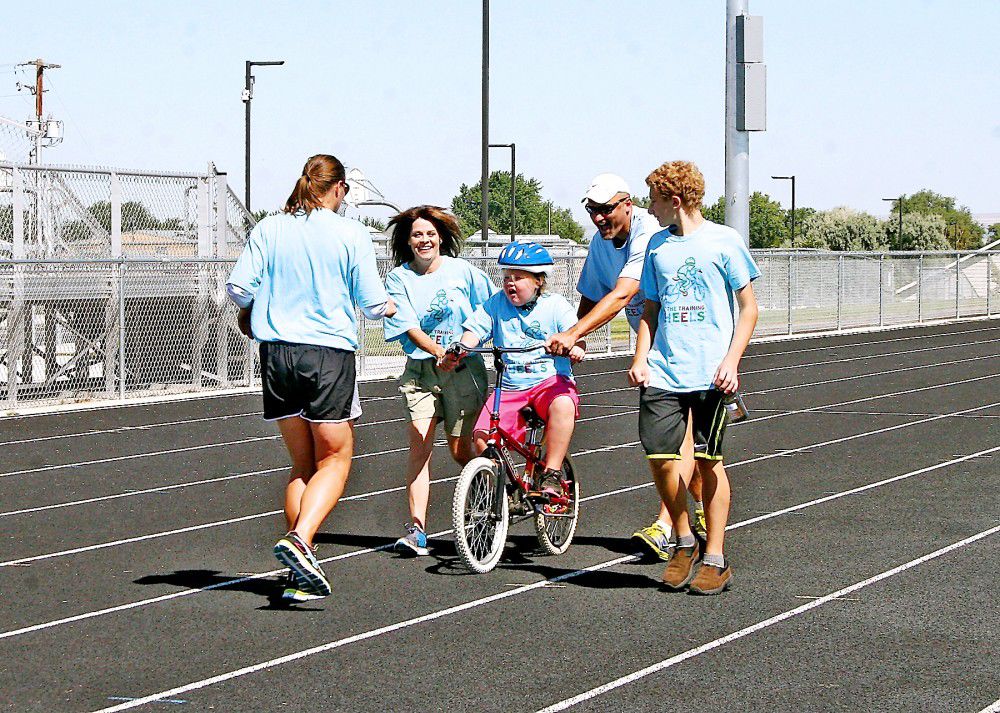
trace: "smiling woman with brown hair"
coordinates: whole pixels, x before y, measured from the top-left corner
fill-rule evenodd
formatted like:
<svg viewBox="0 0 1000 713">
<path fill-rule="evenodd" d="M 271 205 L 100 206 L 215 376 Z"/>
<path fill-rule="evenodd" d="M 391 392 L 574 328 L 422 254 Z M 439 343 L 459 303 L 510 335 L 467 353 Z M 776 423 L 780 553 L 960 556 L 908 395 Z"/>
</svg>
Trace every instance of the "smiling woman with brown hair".
<svg viewBox="0 0 1000 713">
<path fill-rule="evenodd" d="M 240 309 L 240 325 L 246 335 L 259 340 L 264 419 L 276 421 L 293 463 L 285 494 L 285 514 L 289 532 L 274 545 L 275 556 L 290 568 L 290 578 L 283 597 L 298 601 L 329 595 L 332 589 L 315 555 L 313 536 L 339 500 L 345 488 L 353 454 L 353 423 L 361 414 L 356 384 L 355 351 L 358 347 L 357 308 L 370 319 L 393 316 L 396 308 L 385 292 L 378 274 L 371 238 L 365 226 L 337 214 L 348 191 L 343 164 L 333 156 L 320 154 L 308 159 L 282 213 L 264 218 L 252 231 L 227 284 L 227 290 Z"/>
<path fill-rule="evenodd" d="M 385 338 L 390 341 L 399 340 L 408 358 L 400 384 L 410 422 L 407 479 L 411 523 L 407 527 L 407 533 L 395 543 L 399 552 L 421 555 L 427 554 L 426 523 L 429 496 L 430 462 L 437 421 L 443 421 L 451 457 L 462 466 L 473 457 L 472 426 L 486 397 L 487 374 L 481 357 L 469 358 L 465 369 L 455 373 L 439 370 L 438 364 L 447 346 L 461 335 L 461 323 L 495 292 L 495 287 L 483 271 L 457 257 L 461 247 L 457 220 L 441 208 L 425 205 L 409 209 L 394 217 L 389 224 L 392 234 L 390 250 L 397 267 L 387 275 L 386 290 L 398 307 L 396 316 L 384 322 Z"/>
</svg>

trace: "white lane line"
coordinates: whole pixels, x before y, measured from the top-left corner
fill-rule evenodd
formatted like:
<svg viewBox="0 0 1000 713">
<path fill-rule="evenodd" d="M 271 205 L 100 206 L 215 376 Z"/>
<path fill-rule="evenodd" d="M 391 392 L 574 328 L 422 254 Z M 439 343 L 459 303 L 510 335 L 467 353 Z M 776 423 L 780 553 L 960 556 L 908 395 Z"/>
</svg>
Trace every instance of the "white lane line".
<svg viewBox="0 0 1000 713">
<path fill-rule="evenodd" d="M 962 348 L 975 345 L 997 343 L 997 339 L 990 339 L 971 342 L 958 345 L 949 345 L 929 347 L 881 354 L 866 355 L 862 357 L 857 356 L 823 361 L 819 361 L 773 367 L 754 371 L 741 371 L 741 377 L 750 374 L 767 373 L 779 371 L 842 363 L 862 360 L 867 361 L 873 359 L 895 356 L 908 355 L 924 352 L 945 349 Z M 908 369 L 915 367 L 904 367 Z"/>
<path fill-rule="evenodd" d="M 223 446 L 244 444 L 255 442 L 279 439 L 281 435 L 271 435 L 273 436 L 254 437 L 219 443 L 212 443 L 164 450 L 148 453 L 132 454 L 57 465 L 51 465 L 0 473 L 0 478 L 5 477 L 43 472 L 92 465 L 131 460 L 151 456 L 167 455 L 201 450 Z"/>
<path fill-rule="evenodd" d="M 252 519 L 274 515 L 278 510 L 244 516 L 140 536 L 80 547 L 61 551 L 1 562 L 0 567 L 15 566 L 37 561 L 104 549 L 116 546 L 232 524 Z M 946 414 L 888 427 L 858 435 L 836 439 L 826 444 L 841 442 L 864 436 L 877 434 L 949 417 L 954 414 Z M 815 444 L 797 449 L 784 450 L 778 453 L 762 456 L 728 466 L 733 467 L 742 464 L 767 460 L 777 457 L 784 457 L 801 450 L 817 447 Z M 953 413 L 959 414 L 1000 405 L 999 403 L 962 410 Z M 754 419 L 758 421 L 781 416 L 781 413 Z M 596 420 L 616 416 L 616 414 L 608 414 L 591 419 Z M 370 495 L 364 494 L 341 500 L 365 498 Z M 604 451 L 609 448 L 590 449 L 587 453 Z M 354 458 L 370 457 L 376 454 L 362 454 Z M 409 449 L 401 448 L 390 452 L 401 452 Z M 639 442 L 631 442 L 625 446 L 635 445 Z M 612 450 L 623 446 L 611 446 Z M 384 492 L 392 492 L 391 488 Z M 906 392 L 893 392 L 899 394 Z"/>
<path fill-rule="evenodd" d="M 1000 713 L 1000 700 L 998 700 L 985 708 L 978 713 Z"/>
<path fill-rule="evenodd" d="M 165 455 L 257 442 L 276 440 L 281 438 L 280 434 L 255 437 L 230 441 L 205 444 L 194 446 L 120 456 L 61 464 L 44 466 L 0 473 L 0 478 L 11 476 L 28 474 L 114 462 L 132 460 L 147 457 Z M 357 428 L 401 422 L 405 419 L 399 418 L 359 424 Z"/>
<path fill-rule="evenodd" d="M 124 498 L 237 479 L 288 470 L 290 466 L 284 465 L 279 467 L 229 475 L 206 479 L 124 492 L 48 505 L 32 507 L 9 511 L 0 512 L 0 518 L 10 516 L 26 514 Z M 580 423 L 636 413 L 635 408 L 619 412 L 593 417 L 579 418 L 576 423 Z M 352 460 L 358 460 L 408 450 L 404 448 L 370 452 L 353 456 Z"/>
<path fill-rule="evenodd" d="M 812 412 L 833 407 L 848 405 L 882 399 L 888 399 L 903 395 L 921 392 L 934 389 L 976 382 L 1000 377 L 1000 374 L 991 374 L 984 376 L 959 380 L 904 390 L 898 390 L 888 393 L 863 398 L 789 411 L 785 411 L 765 416 L 756 417 L 736 425 L 746 425 L 783 416 Z M 601 394 L 627 392 L 635 392 L 637 387 L 625 387 L 591 392 L 585 392 L 580 396 L 591 396 Z M 861 378 L 883 374 L 867 374 L 846 378 L 848 379 Z M 745 392 L 744 395 L 752 395 L 763 392 Z M 798 384 L 782 388 L 799 388 Z M 820 382 L 814 382 L 814 386 Z"/>
<path fill-rule="evenodd" d="M 848 343 L 757 354 L 746 354 L 744 360 L 835 349 L 928 339 L 1000 330 L 999 326 L 974 329 L 899 337 L 891 339 Z M 104 404 L 92 406 L 83 406 L 73 412 L 90 409 L 97 410 L 125 409 L 166 403 L 177 403 L 180 399 L 161 402 L 153 402 Z M 220 398 L 240 398 L 254 395 L 254 392 L 240 390 L 236 393 L 208 394 L 195 395 L 187 400 L 198 400 Z M 53 415 L 53 412 L 32 413 L 3 417 L 0 421 L 12 421 Z M 130 427 L 139 429 L 184 423 L 185 422 L 158 422 Z M 361 403 L 397 399 L 396 395 L 377 397 L 361 397 Z M 105 431 L 84 431 L 75 433 L 45 438 L 60 438 L 96 434 Z M 801 341 L 825 339 L 839 335 L 822 334 L 824 335 L 803 336 Z M 576 378 L 620 373 L 621 370 L 581 374 Z M 260 415 L 259 410 L 251 413 L 216 417 L 223 418 Z M 920 328 L 928 325 L 912 325 L 901 329 Z M 890 326 L 886 331 L 899 331 Z M 617 356 L 625 357 L 630 355 L 626 353 Z M 946 346 L 964 346 L 959 344 Z M 8 444 L 0 442 L 0 446 Z"/>
<path fill-rule="evenodd" d="M 0 478 L 5 477 L 37 473 L 113 462 L 117 462 L 155 456 L 166 455 L 227 446 L 280 439 L 281 435 L 276 435 L 263 436 L 187 447 L 135 454 L 61 464 L 44 466 L 0 473 Z M 406 419 L 397 418 L 359 424 L 358 428 L 402 422 Z M 397 451 L 383 451 L 376 454 L 396 452 Z"/>
<path fill-rule="evenodd" d="M 749 392 L 744 395 L 760 395 L 770 393 L 830 384 L 876 376 L 884 376 L 889 372 L 883 371 L 878 372 L 810 382 L 803 384 L 796 384 Z M 974 357 L 924 365 L 908 366 L 902 369 L 892 371 L 904 371 L 909 372 L 924 369 L 970 362 L 998 358 L 1000 354 L 995 354 L 982 357 Z"/>
<path fill-rule="evenodd" d="M 278 439 L 279 435 L 259 437 L 158 451 L 56 465 L 52 465 L 0 473 L 0 478 L 77 467 L 130 460 L 191 451 Z M 755 395 L 853 380 L 884 375 L 885 370 L 876 372 L 804 384 L 795 384 L 761 391 L 749 392 L 743 395 Z M 985 356 L 966 359 L 911 367 L 907 370 L 913 370 L 980 360 Z M 585 392 L 584 396 L 631 391 L 636 387 L 624 387 L 620 388 Z M 359 426 L 372 426 L 404 421 L 399 418 L 366 423 Z"/>
<path fill-rule="evenodd" d="M 49 553 L 0 562 L 0 567 L 19 566 L 33 562 L 99 550 L 196 531 L 229 525 L 254 519 L 272 516 L 284 512 L 280 510 L 271 510 L 263 512 L 165 531 L 73 548 Z M 375 496 L 405 490 L 405 486 L 397 486 L 340 498 L 340 502 L 365 499 Z M 354 459 L 362 459 L 384 454 L 408 451 L 407 447 L 378 452 L 356 455 Z M 621 414 L 608 414 L 585 420 L 596 420 L 614 417 Z M 439 479 L 431 482 L 444 482 L 453 480 L 457 477 Z M 581 452 L 573 455 L 584 455 L 596 451 Z M 287 467 L 275 470 L 287 470 Z"/>
<path fill-rule="evenodd" d="M 200 588 L 189 589 L 90 612 L 0 633 L 0 640 L 36 631 L 178 598 L 235 585 L 248 581 L 275 575 L 285 571 L 280 569 L 234 579 Z M 844 493 L 848 494 L 881 486 L 963 461 L 978 457 L 984 453 L 975 453 L 956 459 L 864 486 L 860 489 L 853 489 Z M 581 502 L 593 501 L 614 495 L 627 493 L 652 487 L 651 483 L 647 482 L 581 498 Z M 379 547 L 361 549 L 319 560 L 325 563 L 391 548 L 392 542 Z M 579 457 L 594 453 L 601 453 L 638 445 L 638 441 L 577 452 L 572 457 Z M 835 499 L 843 494 L 834 494 L 778 511 L 782 513 L 798 510 Z M 751 463 L 780 457 L 775 454 L 727 464 L 727 470 Z M 727 530 L 736 529 L 752 522 L 758 522 L 768 519 L 774 515 L 766 514 L 751 520 L 728 525 Z M 824 443 L 828 445 L 884 432 L 885 428 L 874 432 L 858 434 Z M 427 535 L 432 538 L 451 534 L 451 529 Z M 942 415 L 911 424 L 915 425 L 947 416 Z M 798 450 L 821 447 L 825 444 L 811 444 Z M 991 408 L 997 404 L 990 404 L 971 409 Z M 906 423 L 892 429 L 906 427 Z"/>
<path fill-rule="evenodd" d="M 768 513 L 727 527 L 728 530 L 769 519 L 778 515 L 790 513 L 808 507 L 881 486 L 945 467 L 984 456 L 1000 450 L 1000 445 L 971 454 L 956 457 L 951 460 L 882 480 L 872 484 L 833 494 L 799 505 Z M 750 458 L 744 460 L 726 464 L 727 471 L 742 466 L 811 450 L 926 423 L 949 417 L 951 415 L 940 415 L 917 421 L 901 424 L 812 444 L 767 455 Z M 645 483 L 623 489 L 591 496 L 580 500 L 598 499 L 623 492 L 653 487 L 653 483 Z M 990 408 L 1000 406 L 998 403 L 975 407 L 966 411 Z M 621 446 L 639 445 L 639 441 Z M 610 449 L 604 448 L 591 451 L 598 452 Z"/>
<path fill-rule="evenodd" d="M 890 411 L 865 411 L 843 410 L 831 409 L 823 412 L 835 415 L 883 416 L 918 417 L 936 415 L 936 414 L 925 412 L 908 412 L 902 411 L 898 412 Z M 980 414 L 973 416 L 963 416 L 963 418 L 976 419 L 996 419 L 1000 418 L 1000 414 Z"/>
<path fill-rule="evenodd" d="M 0 442 L 0 446 L 37 442 L 82 436 L 107 434 L 139 430 L 148 430 L 153 428 L 243 417 L 260 416 L 258 411 L 253 412 L 146 424 L 77 432 L 41 437 Z M 857 346 L 864 346 L 887 343 L 1000 330 L 1000 326 L 930 335 L 913 336 L 870 342 L 857 342 L 846 344 L 817 347 L 745 356 L 744 360 L 762 357 L 769 357 Z M 997 340 L 981 340 L 967 343 L 943 345 L 906 351 L 871 355 L 863 358 L 876 358 L 943 349 L 959 348 L 991 342 Z M 857 357 L 777 367 L 760 370 L 743 372 L 743 374 L 753 374 L 822 365 L 857 360 Z M 628 370 L 616 370 L 595 372 L 577 375 L 576 379 L 624 373 Z M 397 395 L 361 399 L 361 403 L 398 399 Z M 359 424 L 359 427 L 378 425 L 400 421 L 404 419 L 392 419 L 376 422 Z"/>
<path fill-rule="evenodd" d="M 844 358 L 823 361 L 772 367 L 753 371 L 742 371 L 741 375 L 765 373 L 855 361 L 894 356 L 899 356 L 944 349 L 959 349 L 975 345 L 994 343 L 997 339 L 988 339 L 970 342 L 944 345 L 894 352 Z M 855 346 L 865 346 L 900 341 L 911 341 L 917 339 L 931 338 L 927 335 L 871 342 L 857 342 L 850 344 L 819 347 L 743 356 L 743 361 L 754 358 L 781 356 L 799 353 L 833 349 Z M 576 380 L 587 377 L 611 375 L 627 372 L 627 369 L 614 370 L 575 375 Z M 969 332 L 994 331 L 1000 330 L 1000 326 L 986 329 L 969 330 Z M 947 335 L 969 333 L 967 332 L 954 332 Z M 624 354 L 620 356 L 626 357 L 631 355 Z"/>
<path fill-rule="evenodd" d="M 996 526 L 861 581 L 779 614 L 684 652 L 575 696 L 541 709 L 536 713 L 556 713 L 624 686 L 747 636 L 815 609 L 829 602 L 853 593 L 1000 532 L 1000 526 Z"/>
<path fill-rule="evenodd" d="M 509 598 L 584 574 L 599 571 L 634 559 L 634 555 L 629 555 L 545 580 L 526 585 L 417 617 L 341 639 L 308 649 L 172 689 L 169 691 L 144 697 L 115 706 L 101 709 L 94 713 L 112 713 L 137 707 L 170 696 L 216 684 L 310 656 L 390 633 Z"/>
<path fill-rule="evenodd" d="M 164 691 L 116 706 L 102 709 L 94 713 L 110 713 L 136 707 L 166 697 L 174 696 L 227 681 L 351 644 L 373 638 L 515 596 L 588 573 L 598 571 L 634 560 L 636 555 L 628 555 L 562 575 L 475 600 L 400 622 L 361 633 Z M 569 706 L 625 684 L 666 667 L 687 659 L 761 629 L 815 608 L 832 600 L 846 595 L 1000 531 L 1000 525 L 954 544 L 855 584 L 712 642 L 633 674 L 625 679 L 610 683 L 557 705 Z M 544 710 L 561 710 L 561 708 L 551 707 Z"/>
<path fill-rule="evenodd" d="M 11 440 L 0 442 L 0 446 L 14 445 L 47 441 L 82 436 L 116 434 L 134 431 L 150 430 L 159 427 L 198 423 L 259 415 L 259 412 L 231 414 L 209 417 L 203 417 L 138 425 L 128 425 L 111 428 L 82 431 L 46 436 L 40 436 L 28 439 Z"/>
<path fill-rule="evenodd" d="M 853 347 L 861 347 L 874 345 L 934 338 L 1000 330 L 1000 327 L 988 327 L 969 330 L 964 330 L 934 334 L 907 336 L 883 340 L 855 342 L 816 347 L 812 347 L 778 352 L 745 355 L 743 359 L 764 358 L 774 356 L 783 356 L 787 355 Z M 824 339 L 834 335 L 825 335 L 821 337 L 815 339 Z"/>
</svg>

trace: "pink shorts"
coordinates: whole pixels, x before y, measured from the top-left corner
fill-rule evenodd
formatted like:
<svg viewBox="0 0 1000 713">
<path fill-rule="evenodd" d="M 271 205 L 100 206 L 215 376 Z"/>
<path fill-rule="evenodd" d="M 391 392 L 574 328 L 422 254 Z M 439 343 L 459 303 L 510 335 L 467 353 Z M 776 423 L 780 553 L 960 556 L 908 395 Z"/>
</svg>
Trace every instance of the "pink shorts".
<svg viewBox="0 0 1000 713">
<path fill-rule="evenodd" d="M 574 404 L 575 416 L 579 418 L 579 395 L 575 382 L 562 375 L 556 375 L 526 390 L 504 390 L 501 394 L 500 419 L 500 427 L 506 431 L 516 440 L 522 440 L 526 431 L 526 424 L 519 412 L 521 408 L 531 405 L 542 419 L 547 421 L 549 408 L 553 400 L 560 396 L 569 396 Z M 490 414 L 493 402 L 492 392 L 482 410 L 474 427 L 474 431 L 487 432 L 489 428 Z"/>
</svg>

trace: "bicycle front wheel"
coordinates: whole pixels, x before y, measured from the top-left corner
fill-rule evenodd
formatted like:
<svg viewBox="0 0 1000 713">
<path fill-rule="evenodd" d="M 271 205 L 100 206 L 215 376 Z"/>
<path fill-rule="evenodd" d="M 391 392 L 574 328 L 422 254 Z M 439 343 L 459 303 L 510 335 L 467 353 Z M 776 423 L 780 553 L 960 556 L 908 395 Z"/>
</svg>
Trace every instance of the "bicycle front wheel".
<svg viewBox="0 0 1000 713">
<path fill-rule="evenodd" d="M 534 523 L 539 544 L 544 554 L 557 555 L 564 553 L 570 547 L 578 522 L 580 492 L 579 484 L 570 459 L 566 455 L 562 467 L 568 486 L 569 506 L 555 508 L 550 505 L 543 506 L 543 514 L 535 514 Z"/>
<path fill-rule="evenodd" d="M 477 456 L 463 468 L 456 485 L 453 500 L 453 523 L 457 553 L 465 567 L 476 573 L 486 573 L 494 569 L 501 557 L 506 540 L 509 522 L 508 501 L 503 475 L 495 462 L 487 458 Z"/>
</svg>

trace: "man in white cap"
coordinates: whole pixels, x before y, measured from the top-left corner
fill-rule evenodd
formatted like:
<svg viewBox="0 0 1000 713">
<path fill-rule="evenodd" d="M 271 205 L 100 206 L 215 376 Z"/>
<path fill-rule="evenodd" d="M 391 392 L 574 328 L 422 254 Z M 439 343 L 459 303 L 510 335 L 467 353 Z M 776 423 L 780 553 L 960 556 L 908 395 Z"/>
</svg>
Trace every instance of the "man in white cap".
<svg viewBox="0 0 1000 713">
<path fill-rule="evenodd" d="M 579 320 L 570 330 L 549 337 L 548 344 L 553 353 L 564 355 L 581 339 L 607 324 L 624 309 L 631 328 L 636 331 L 643 312 L 645 299 L 640 287 L 640 283 L 647 245 L 651 236 L 661 229 L 656 220 L 645 211 L 635 211 L 627 183 L 620 175 L 603 172 L 593 179 L 582 201 L 597 230 L 591 240 L 589 250 L 577 284 L 577 290 L 581 296 L 577 315 Z M 672 545 L 669 513 L 661 502 L 658 518 L 653 524 L 634 533 L 631 539 L 663 560 L 669 559 Z M 692 435 L 689 430 L 682 448 L 681 472 L 687 482 L 694 471 Z M 696 501 L 694 523 L 699 530 L 704 524 L 700 478 L 688 487 Z"/>
</svg>

